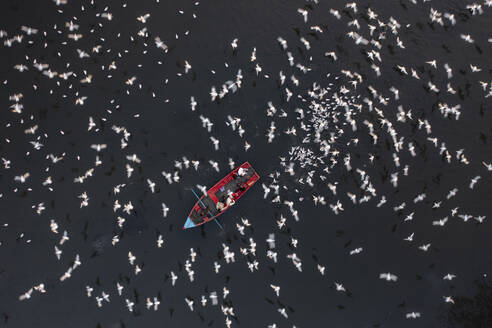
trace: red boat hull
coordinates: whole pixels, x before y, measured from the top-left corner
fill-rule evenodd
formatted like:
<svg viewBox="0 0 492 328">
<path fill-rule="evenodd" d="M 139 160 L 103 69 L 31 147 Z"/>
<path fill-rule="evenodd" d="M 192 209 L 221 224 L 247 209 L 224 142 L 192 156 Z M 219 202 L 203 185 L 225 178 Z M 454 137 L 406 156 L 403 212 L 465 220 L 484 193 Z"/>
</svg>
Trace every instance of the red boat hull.
<svg viewBox="0 0 492 328">
<path fill-rule="evenodd" d="M 226 200 L 229 196 L 235 203 L 240 198 L 261 178 L 247 161 L 231 172 L 218 182 L 203 195 L 195 204 L 190 212 L 183 228 L 184 229 L 192 228 L 203 224 L 215 219 L 222 214 L 234 204 L 227 206 Z M 224 203 L 224 207 L 221 211 L 216 207 L 219 202 Z M 244 173 L 241 177 L 239 174 L 239 169 L 242 168 Z"/>
</svg>

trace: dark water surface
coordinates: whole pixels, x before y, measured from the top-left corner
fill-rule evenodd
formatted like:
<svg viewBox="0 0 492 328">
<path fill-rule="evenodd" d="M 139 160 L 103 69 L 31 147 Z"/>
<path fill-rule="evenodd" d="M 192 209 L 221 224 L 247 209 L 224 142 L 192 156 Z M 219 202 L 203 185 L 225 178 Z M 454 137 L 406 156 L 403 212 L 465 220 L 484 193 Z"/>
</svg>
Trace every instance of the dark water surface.
<svg viewBox="0 0 492 328">
<path fill-rule="evenodd" d="M 5 39 L 21 33 L 21 25 L 34 27 L 40 31 L 9 47 L 0 47 L 1 103 L 0 156 L 11 161 L 11 169 L 0 168 L 0 327 L 225 327 L 220 304 L 234 307 L 233 327 L 350 327 L 492 327 L 491 272 L 491 174 L 481 162 L 491 163 L 492 107 L 479 81 L 491 83 L 492 9 L 482 3 L 483 15 L 473 15 L 466 7 L 472 1 L 399 1 L 357 2 L 358 14 L 345 7 L 345 2 L 259 1 L 215 1 L 211 2 L 129 1 L 124 9 L 121 1 L 72 1 L 59 7 L 52 1 L 3 0 L 0 4 L 1 28 L 9 33 Z M 340 70 L 358 72 L 364 79 L 351 93 L 360 102 L 370 96 L 369 85 L 393 100 L 391 85 L 400 90 L 400 101 L 390 101 L 387 107 L 373 100 L 405 140 L 398 170 L 393 163 L 391 137 L 364 103 L 364 113 L 357 117 L 358 131 L 343 136 L 337 146 L 343 155 L 325 182 L 317 179 L 313 188 L 295 181 L 307 175 L 310 169 L 296 166 L 296 176 L 290 177 L 281 165 L 278 157 L 287 157 L 292 146 L 315 147 L 282 132 L 294 125 L 302 136 L 295 108 L 308 106 L 297 95 L 306 97 L 313 83 L 338 89 L 349 80 Z M 263 178 L 237 205 L 221 217 L 223 232 L 213 223 L 184 232 L 181 228 L 195 199 L 189 189 L 199 184 L 210 187 L 229 171 L 228 158 L 239 164 L 248 160 Z M 345 34 L 354 30 L 370 40 L 367 13 L 368 6 L 386 23 L 393 16 L 401 25 L 397 33 L 407 48 L 396 47 L 396 36 L 387 30 L 382 49 L 357 45 Z M 353 168 L 365 169 L 379 195 L 365 203 L 353 205 L 345 194 L 351 191 L 361 198 L 359 173 L 345 171 L 343 156 L 350 151 Z M 271 185 L 270 173 L 280 172 L 280 199 L 294 201 L 301 220 L 296 222 L 285 204 L 271 203 L 272 194 L 264 199 L 261 184 Z M 180 183 L 168 184 L 160 172 L 175 172 L 174 161 L 183 157 L 200 161 L 199 169 L 180 170 Z M 240 90 L 212 103 L 209 93 L 213 85 L 219 93 L 226 80 L 235 81 L 239 68 L 244 76 Z M 49 79 L 31 65 L 34 58 L 60 73 L 73 70 L 78 77 Z M 276 40 L 279 35 L 286 39 L 295 61 L 313 69 L 306 74 L 288 64 L 286 53 Z M 457 25 L 430 23 L 430 9 L 455 14 Z M 336 216 L 329 206 L 314 206 L 311 194 L 324 195 L 328 204 L 343 203 L 344 211 Z M 437 104 L 461 105 L 461 119 L 444 118 Z M 381 77 L 377 77 L 363 49 L 379 50 Z M 268 233 L 275 232 L 278 263 L 266 257 Z M 192 266 L 196 279 L 191 283 L 184 268 L 192 247 L 199 254 Z M 228 114 L 239 118 L 246 132 L 242 138 L 226 124 Z M 11 113 L 9 95 L 22 92 L 23 113 Z M 200 306 L 200 297 L 216 290 L 219 297 L 219 306 Z M 127 149 L 120 149 L 122 134 L 116 135 L 111 126 L 123 126 L 131 133 Z M 370 118 L 381 138 L 374 146 L 362 121 Z M 38 283 L 45 283 L 46 293 L 33 292 L 31 299 L 19 302 L 19 296 Z M 131 216 L 111 209 L 116 198 L 121 205 L 131 201 L 135 209 Z M 446 93 L 445 62 L 453 68 L 452 83 L 458 94 Z M 396 122 L 397 106 L 412 110 L 413 122 Z M 269 100 L 289 114 L 284 118 L 266 116 Z M 487 217 L 481 225 L 474 218 L 466 222 L 449 212 L 459 206 L 458 213 Z M 58 280 L 72 264 L 77 253 L 82 263 L 65 282 Z M 239 249 L 248 247 L 250 237 L 257 243 L 257 256 L 243 256 Z M 281 69 L 294 96 L 287 103 L 285 88 L 277 81 Z M 103 164 L 94 168 L 95 152 L 91 144 L 108 144 L 99 154 Z M 159 311 L 145 309 L 146 297 L 160 297 Z M 235 252 L 235 263 L 225 264 L 222 243 Z M 253 224 L 242 237 L 235 226 L 245 217 Z M 418 129 L 417 119 L 427 119 L 432 126 L 432 135 Z M 454 159 L 448 164 L 438 151 L 444 141 Z M 82 184 L 72 182 L 93 166 L 95 173 Z M 207 116 L 214 123 L 211 134 L 202 126 L 199 115 Z M 258 76 L 250 59 L 254 46 L 262 71 Z M 388 271 L 398 276 L 398 282 L 381 281 L 378 275 Z M 142 270 L 137 276 L 127 258 L 130 250 Z M 302 261 L 301 273 L 286 256 L 295 252 Z M 273 119 L 276 126 L 276 138 L 268 144 L 266 135 Z M 154 36 L 158 36 L 170 47 L 167 53 L 155 47 Z M 102 291 L 111 295 L 100 309 L 93 295 L 101 296 Z M 390 185 L 390 173 L 400 170 L 398 189 Z M 465 165 L 454 158 L 462 147 L 470 163 Z M 79 195 L 87 191 L 90 206 L 81 208 Z M 260 269 L 251 274 L 246 263 L 257 259 Z M 47 154 L 62 155 L 66 157 L 57 164 L 46 158 Z M 172 270 L 179 277 L 174 288 L 166 277 Z M 37 152 L 29 142 L 39 137 L 44 146 Z M 447 215 L 450 219 L 442 228 L 431 223 Z M 279 230 L 276 221 L 282 216 L 288 217 L 285 229 Z M 94 77 L 91 84 L 81 84 L 85 70 Z M 27 171 L 31 174 L 25 184 L 13 180 Z M 52 193 L 42 183 L 49 175 L 54 181 Z M 64 25 L 71 20 L 81 28 L 71 33 Z M 417 156 L 413 158 L 407 150 L 409 140 L 416 146 Z M 328 189 L 327 182 L 338 182 L 337 197 Z M 133 314 L 126 310 L 125 297 L 136 304 Z M 111 21 L 95 16 L 106 10 L 114 15 Z M 58 246 L 63 230 L 69 233 L 70 241 Z M 128 162 L 126 155 L 138 154 L 141 164 Z M 297 11 L 298 7 L 309 11 L 307 24 Z M 57 236 L 50 231 L 51 218 L 59 224 Z M 170 207 L 169 216 L 162 218 L 161 202 Z M 122 230 L 116 224 L 118 214 L 127 218 Z M 338 61 L 332 61 L 323 53 L 336 50 Z M 197 111 L 190 111 L 190 96 L 198 100 Z M 220 139 L 220 149 L 215 151 L 209 136 Z M 152 14 L 144 25 L 135 18 L 146 13 Z M 24 63 L 30 70 L 20 73 L 12 66 Z M 428 80 L 442 90 L 439 94 L 428 90 Z M 93 117 L 97 127 L 87 132 L 88 117 Z M 192 298 L 196 304 L 192 313 L 183 298 Z M 414 320 L 404 318 L 409 312 L 419 312 L 421 317 Z M 36 135 L 24 134 L 24 130 L 38 124 Z M 69 33 L 84 34 L 78 42 L 67 38 Z M 346 24 L 356 17 L 361 26 L 360 30 Z M 73 104 L 79 96 L 87 96 L 83 107 Z M 459 35 L 470 34 L 476 43 L 466 43 Z M 136 35 L 144 26 L 149 30 L 147 39 Z M 88 52 L 91 58 L 78 58 L 77 48 Z M 297 89 L 289 79 L 293 73 L 301 81 Z M 421 80 L 410 78 L 410 68 L 417 69 Z M 412 202 L 423 191 L 428 197 L 421 203 Z M 113 194 L 113 186 L 126 183 L 120 194 Z M 156 182 L 156 193 L 151 193 L 146 179 Z M 217 173 L 207 161 L 218 161 L 221 172 Z M 277 299 L 269 284 L 282 286 Z M 184 75 L 184 60 L 193 65 L 190 73 Z M 384 207 L 375 207 L 383 194 L 388 199 Z M 131 178 L 126 178 L 126 164 L 135 168 Z M 471 178 L 481 176 L 473 191 L 469 186 Z M 399 73 L 395 65 L 406 66 L 409 76 Z M 164 248 L 156 248 L 157 236 L 163 235 Z M 299 40 L 300 36 L 311 42 L 309 52 Z M 342 283 L 348 292 L 335 291 L 335 282 Z M 457 196 L 446 200 L 447 192 L 456 187 Z M 63 252 L 59 261 L 53 252 L 56 244 Z M 117 296 L 116 283 L 124 285 L 123 296 Z M 338 9 L 342 17 L 339 21 L 328 11 Z M 290 245 L 291 235 L 300 241 L 296 249 Z M 407 208 L 398 212 L 392 209 L 405 201 Z M 239 39 L 236 52 L 229 45 L 235 37 Z M 353 138 L 360 138 L 358 147 L 346 144 Z M 452 281 L 442 279 L 448 272 L 458 276 Z M 320 25 L 323 34 L 309 30 L 312 25 Z M 38 216 L 36 208 L 42 201 L 46 209 Z M 349 251 L 362 246 L 362 253 L 350 256 Z M 225 285 L 230 291 L 223 304 L 222 290 Z M 92 298 L 86 296 L 87 284 L 94 288 Z M 368 152 L 377 155 L 373 165 L 368 161 Z M 134 75 L 138 78 L 132 86 L 124 83 Z M 437 149 L 426 138 L 438 137 Z M 436 59 L 438 70 L 424 63 Z M 318 262 L 326 267 L 324 276 L 317 269 Z M 410 212 L 415 212 L 413 221 L 403 221 Z M 214 270 L 215 260 L 222 265 L 218 275 Z M 427 253 L 417 247 L 431 242 Z M 110 240 L 119 234 L 120 242 L 113 246 Z M 453 296 L 454 304 L 444 302 L 444 296 Z M 483 69 L 472 74 L 470 63 Z M 97 44 L 101 45 L 100 54 L 90 51 Z M 402 240 L 415 232 L 413 243 Z M 245 140 L 253 146 L 246 152 L 243 147 Z M 287 320 L 277 311 L 286 307 Z M 442 200 L 441 208 L 433 209 L 432 204 Z M 118 69 L 107 71 L 113 60 Z M 409 164 L 409 176 L 400 172 Z M 317 177 L 324 172 L 315 168 Z"/>
</svg>

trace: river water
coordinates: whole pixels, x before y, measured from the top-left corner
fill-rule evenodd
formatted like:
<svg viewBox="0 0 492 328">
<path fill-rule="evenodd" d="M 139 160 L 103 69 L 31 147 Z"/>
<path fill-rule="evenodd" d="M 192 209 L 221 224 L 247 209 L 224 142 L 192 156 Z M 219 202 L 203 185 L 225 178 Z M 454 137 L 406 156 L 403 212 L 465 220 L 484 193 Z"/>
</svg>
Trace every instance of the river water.
<svg viewBox="0 0 492 328">
<path fill-rule="evenodd" d="M 490 283 L 490 216 L 491 174 L 481 162 L 491 163 L 491 102 L 478 81 L 491 82 L 491 9 L 482 4 L 483 13 L 474 15 L 466 8 L 470 1 L 431 1 L 357 2 L 357 14 L 343 2 L 257 1 L 172 2 L 143 0 L 122 5 L 122 1 L 73 1 L 61 6 L 49 1 L 6 0 L 1 3 L 2 28 L 11 37 L 20 33 L 22 24 L 39 30 L 37 35 L 25 35 L 23 42 L 0 48 L 1 106 L 0 156 L 11 161 L 10 168 L 0 169 L 0 327 L 225 327 L 221 305 L 234 307 L 233 327 L 360 327 L 489 327 L 491 322 Z M 280 157 L 289 157 L 290 147 L 320 148 L 312 142 L 304 144 L 296 107 L 308 110 L 308 93 L 314 83 L 335 92 L 350 79 L 341 70 L 359 73 L 363 80 L 347 95 L 365 107 L 357 118 L 357 132 L 345 126 L 336 147 L 343 153 L 329 175 L 319 167 L 295 167 L 294 177 L 285 172 Z M 229 172 L 229 157 L 238 165 L 248 160 L 262 178 L 221 220 L 223 232 L 213 223 L 184 232 L 181 228 L 195 200 L 190 189 L 198 184 L 210 187 Z M 396 46 L 396 35 L 387 29 L 382 48 L 358 45 L 346 35 L 352 30 L 369 39 L 368 24 L 379 25 L 367 17 L 368 5 L 386 25 L 391 17 L 399 21 L 398 37 L 405 43 L 405 50 Z M 374 111 L 369 113 L 363 99 L 371 96 L 370 85 L 390 100 L 386 106 L 374 101 L 405 140 L 398 170 L 393 163 L 393 144 Z M 354 205 L 345 194 L 351 192 L 362 198 L 357 168 L 365 170 L 379 194 L 368 202 Z M 220 92 L 225 81 L 235 81 L 239 69 L 243 76 L 241 89 L 213 102 L 209 95 L 212 85 Z M 271 202 L 273 191 L 264 199 L 262 185 L 279 184 L 281 200 L 293 201 L 300 218 L 296 222 L 286 204 Z M 73 71 L 78 77 L 49 79 L 32 65 L 35 58 L 59 73 Z M 287 55 L 276 39 L 280 36 L 285 39 L 296 62 L 312 69 L 306 74 L 288 62 Z M 429 21 L 431 9 L 456 15 L 456 26 L 444 18 L 444 26 Z M 459 120 L 443 117 L 437 104 L 461 105 Z M 183 156 L 200 162 L 199 169 L 176 169 L 173 164 Z M 268 234 L 275 233 L 278 263 L 266 256 Z M 184 266 L 192 247 L 198 254 L 192 265 L 196 279 L 191 283 Z M 22 92 L 23 112 L 11 113 L 9 96 Z M 379 50 L 381 76 L 377 76 L 365 52 Z M 381 139 L 374 146 L 362 120 L 371 119 Z M 38 283 L 45 283 L 46 293 L 33 292 L 31 299 L 19 301 L 19 296 Z M 220 305 L 200 306 L 200 297 L 216 290 Z M 131 201 L 135 209 L 131 215 L 112 211 L 116 198 L 122 205 Z M 488 216 L 482 224 L 472 218 L 467 222 L 449 213 L 456 206 L 459 214 Z M 228 115 L 241 118 L 243 137 L 226 124 Z M 78 254 L 82 263 L 66 281 L 59 280 Z M 120 147 L 122 135 L 115 133 L 111 126 L 125 127 L 130 133 L 125 150 Z M 413 120 L 397 122 L 397 106 L 412 110 Z M 180 183 L 168 184 L 160 172 L 180 172 Z M 161 303 L 158 311 L 146 310 L 146 298 L 156 296 Z M 285 85 L 279 86 L 279 70 L 284 73 L 293 98 L 287 103 Z M 239 249 L 249 247 L 251 237 L 257 244 L 256 255 L 243 256 Z M 438 152 L 444 141 L 454 159 L 449 164 Z M 235 263 L 224 262 L 223 244 L 235 252 Z M 135 255 L 141 271 L 137 276 L 128 261 L 128 251 Z M 343 164 L 343 156 L 350 152 L 355 170 L 348 172 Z M 298 271 L 287 255 L 294 253 L 302 260 L 302 272 Z M 396 283 L 380 280 L 378 274 L 389 272 L 398 276 Z M 105 291 L 111 298 L 99 308 L 94 297 Z M 81 184 L 72 182 L 92 167 L 95 173 Z M 312 195 L 325 195 L 327 206 L 314 206 Z M 252 225 L 241 235 L 235 226 L 247 218 Z M 432 124 L 432 134 L 418 128 L 418 118 Z M 276 138 L 269 144 L 266 136 L 273 120 L 276 128 Z M 340 199 L 344 209 L 338 216 L 328 207 Z M 212 133 L 202 126 L 200 114 L 213 121 Z M 169 46 L 167 53 L 155 47 L 155 35 Z M 400 170 L 398 188 L 390 183 L 390 173 Z M 88 207 L 81 207 L 79 195 L 86 191 L 90 199 Z M 469 164 L 455 160 L 456 151 L 463 149 Z M 311 169 L 315 175 L 313 188 L 303 182 Z M 272 117 L 266 116 L 270 100 L 279 112 Z M 80 83 L 85 71 L 94 76 L 91 84 Z M 291 126 L 297 126 L 298 137 L 282 133 Z M 251 273 L 246 262 L 259 261 L 258 270 Z M 172 271 L 179 276 L 174 287 L 166 276 Z M 409 155 L 407 142 L 416 145 L 417 157 Z M 94 144 L 107 144 L 107 148 L 98 153 L 90 147 Z M 49 231 L 52 218 L 58 223 L 58 235 Z M 119 214 L 127 219 L 121 230 L 115 221 Z M 443 64 L 453 67 L 453 79 L 448 79 Z M 220 139 L 220 149 L 215 152 L 210 136 Z M 72 32 L 84 35 L 78 42 L 66 37 Z M 456 96 L 445 91 L 449 80 L 457 91 Z M 389 89 L 394 85 L 401 93 L 397 102 Z M 24 184 L 14 180 L 26 172 L 31 173 Z M 30 70 L 21 73 L 12 67 L 24 63 Z M 432 221 L 449 217 L 445 226 L 432 225 Z M 282 215 L 288 220 L 281 231 L 276 224 Z M 53 192 L 41 183 L 51 175 Z M 170 208 L 167 218 L 162 217 L 161 202 Z M 23 130 L 38 124 L 35 135 L 26 134 Z M 438 94 L 429 90 L 428 80 L 441 89 Z M 194 299 L 194 312 L 187 307 L 184 298 Z M 124 299 L 135 302 L 134 312 L 129 312 Z M 59 241 L 65 229 L 70 239 L 60 246 Z M 44 146 L 36 151 L 30 142 L 38 139 Z M 65 22 L 81 25 L 77 31 L 70 31 Z M 410 68 L 416 68 L 421 80 L 410 77 Z M 128 161 L 126 155 L 137 154 L 140 163 Z M 198 103 L 196 111 L 189 109 L 192 95 Z M 218 161 L 220 172 L 213 170 L 208 160 Z M 473 190 L 469 188 L 471 178 L 481 176 Z M 165 239 L 163 248 L 155 246 L 159 234 Z M 474 44 L 463 41 L 461 34 L 473 36 Z M 54 254 L 55 244 L 63 251 L 59 261 Z M 82 49 L 91 56 L 80 59 L 76 49 Z M 411 311 L 421 314 L 416 320 L 405 318 Z M 400 74 L 395 65 L 405 66 L 409 75 Z M 56 164 L 47 155 L 66 156 Z M 150 192 L 147 178 L 156 183 L 155 193 Z M 115 195 L 112 188 L 123 183 L 122 193 Z M 337 184 L 337 196 L 327 186 L 328 182 Z M 133 166 L 133 175 L 127 179 L 126 164 Z M 452 188 L 459 188 L 456 197 L 446 198 Z M 427 198 L 415 204 L 414 198 L 424 192 Z M 442 279 L 448 272 L 458 276 L 452 281 Z M 124 286 L 123 295 L 118 297 L 116 282 Z M 330 14 L 330 9 L 339 9 L 341 20 Z M 282 286 L 277 298 L 270 284 Z M 309 11 L 306 24 L 298 8 Z M 289 78 L 293 73 L 300 82 L 297 88 Z M 86 97 L 84 105 L 75 105 L 75 98 Z M 86 285 L 94 289 L 91 299 L 86 296 Z M 86 131 L 90 116 L 97 126 Z M 362 27 L 347 26 L 355 17 Z M 323 54 L 336 51 L 336 62 Z M 346 292 L 337 291 L 334 283 L 342 283 Z M 40 202 L 46 209 L 39 215 L 35 212 Z M 111 12 L 112 20 L 100 17 L 102 12 Z M 149 12 L 146 24 L 136 18 Z M 219 275 L 214 272 L 214 261 L 221 264 Z M 300 40 L 301 36 L 310 42 L 309 51 Z M 481 68 L 481 72 L 471 72 L 470 63 Z M 437 149 L 427 138 L 439 138 Z M 360 254 L 349 255 L 350 250 L 362 247 Z M 102 164 L 94 167 L 95 156 L 99 154 Z M 444 296 L 452 296 L 455 304 L 444 302 Z M 185 59 L 193 66 L 185 75 Z M 376 207 L 383 194 L 388 203 Z M 145 26 L 148 37 L 136 35 Z M 112 237 L 118 234 L 120 242 L 112 246 Z M 133 76 L 137 78 L 132 86 L 124 83 Z M 317 269 L 318 263 L 326 268 L 323 276 Z M 238 49 L 232 50 L 231 43 L 237 37 Z M 231 293 L 222 300 L 224 285 Z M 417 247 L 430 243 L 427 253 Z M 403 221 L 412 212 L 416 212 L 412 221 Z M 252 49 L 256 48 L 256 61 L 251 62 Z M 299 240 L 296 249 L 291 244 L 291 237 Z M 281 172 L 276 182 L 268 175 Z M 436 59 L 437 69 L 425 63 Z M 368 159 L 369 153 L 377 156 L 372 164 Z M 392 209 L 405 202 L 405 210 Z M 403 241 L 414 232 L 413 242 Z M 288 319 L 278 312 L 285 307 Z M 279 117 L 280 107 L 289 115 Z M 318 25 L 323 34 L 309 28 Z M 409 164 L 408 177 L 401 172 Z M 356 137 L 359 145 L 347 144 Z M 99 54 L 91 49 L 101 44 Z M 108 70 L 114 60 L 117 69 Z M 263 70 L 256 74 L 256 62 Z M 244 150 L 245 140 L 252 148 Z"/>
</svg>

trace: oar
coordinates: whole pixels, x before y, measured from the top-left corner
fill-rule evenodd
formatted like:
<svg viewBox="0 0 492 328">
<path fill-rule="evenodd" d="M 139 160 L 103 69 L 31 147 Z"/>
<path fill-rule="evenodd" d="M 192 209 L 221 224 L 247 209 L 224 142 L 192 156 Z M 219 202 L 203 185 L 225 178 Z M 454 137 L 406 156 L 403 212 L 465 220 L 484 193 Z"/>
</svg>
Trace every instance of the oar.
<svg viewBox="0 0 492 328">
<path fill-rule="evenodd" d="M 191 190 L 202 205 L 203 207 L 208 209 L 209 213 L 213 216 L 213 215 L 210 211 L 201 200 L 201 199 L 196 193 L 193 188 Z M 219 227 L 223 230 L 223 228 L 220 224 L 217 219 L 214 219 L 214 220 Z"/>
<path fill-rule="evenodd" d="M 214 220 L 216 223 L 220 228 L 221 229 L 223 230 L 223 228 L 220 223 L 219 223 L 217 219 L 214 219 Z"/>
<path fill-rule="evenodd" d="M 207 208 L 203 202 L 202 202 L 200 197 L 196 194 L 193 188 L 191 190 L 202 205 L 204 208 Z"/>
</svg>

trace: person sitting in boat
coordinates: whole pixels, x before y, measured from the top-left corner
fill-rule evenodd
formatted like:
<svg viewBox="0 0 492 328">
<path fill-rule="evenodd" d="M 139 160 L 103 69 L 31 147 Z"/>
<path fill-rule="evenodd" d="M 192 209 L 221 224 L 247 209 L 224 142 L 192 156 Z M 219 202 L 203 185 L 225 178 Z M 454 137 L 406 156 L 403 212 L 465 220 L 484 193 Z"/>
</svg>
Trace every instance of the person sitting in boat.
<svg viewBox="0 0 492 328">
<path fill-rule="evenodd" d="M 238 191 L 239 193 L 244 192 L 247 188 L 245 183 L 241 183 L 239 186 Z"/>
<path fill-rule="evenodd" d="M 242 177 L 243 176 L 246 174 L 246 170 L 241 167 L 240 169 L 239 167 L 238 174 L 238 175 Z"/>
<path fill-rule="evenodd" d="M 235 202 L 233 194 L 232 194 L 227 198 L 226 202 L 227 206 L 231 206 L 235 204 Z"/>
<path fill-rule="evenodd" d="M 218 211 L 222 211 L 224 208 L 224 203 L 220 201 L 216 204 L 216 207 Z"/>
</svg>

